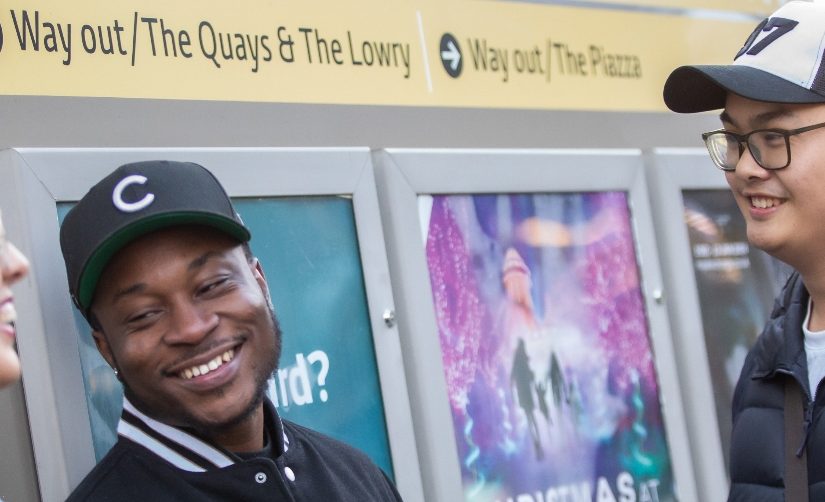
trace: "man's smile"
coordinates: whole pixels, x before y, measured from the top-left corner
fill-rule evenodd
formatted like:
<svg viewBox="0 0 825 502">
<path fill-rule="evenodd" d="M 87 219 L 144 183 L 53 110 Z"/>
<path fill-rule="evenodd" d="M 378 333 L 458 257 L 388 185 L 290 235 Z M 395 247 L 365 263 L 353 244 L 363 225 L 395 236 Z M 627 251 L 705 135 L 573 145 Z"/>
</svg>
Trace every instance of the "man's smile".
<svg viewBox="0 0 825 502">
<path fill-rule="evenodd" d="M 185 380 L 191 380 L 203 377 L 220 369 L 235 360 L 245 340 L 236 337 L 230 340 L 226 340 L 215 344 L 209 344 L 209 347 L 199 350 L 197 354 L 186 356 L 173 364 L 164 372 L 165 374 Z"/>
<path fill-rule="evenodd" d="M 771 197 L 757 196 L 751 196 L 750 199 L 751 206 L 757 208 L 763 209 L 775 207 L 781 205 L 784 201 L 781 199 Z"/>
<path fill-rule="evenodd" d="M 180 377 L 188 380 L 194 377 L 205 375 L 229 362 L 233 359 L 235 354 L 234 349 L 230 349 L 210 360 L 209 362 L 187 368 L 179 373 Z"/>
</svg>

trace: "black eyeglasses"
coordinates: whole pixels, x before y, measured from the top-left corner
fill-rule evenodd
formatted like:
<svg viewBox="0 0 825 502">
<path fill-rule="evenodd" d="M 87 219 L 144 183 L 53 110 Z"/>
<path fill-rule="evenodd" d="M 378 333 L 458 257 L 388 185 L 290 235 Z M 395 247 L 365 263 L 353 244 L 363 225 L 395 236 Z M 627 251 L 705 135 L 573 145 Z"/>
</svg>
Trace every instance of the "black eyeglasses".
<svg viewBox="0 0 825 502">
<path fill-rule="evenodd" d="M 790 137 L 798 134 L 825 127 L 825 122 L 791 130 L 771 128 L 755 130 L 743 135 L 724 130 L 720 130 L 703 133 L 702 137 L 713 161 L 721 170 L 730 172 L 735 170 L 737 164 L 744 152 L 746 145 L 756 163 L 765 169 L 774 170 L 785 168 L 790 164 L 791 158 Z"/>
</svg>

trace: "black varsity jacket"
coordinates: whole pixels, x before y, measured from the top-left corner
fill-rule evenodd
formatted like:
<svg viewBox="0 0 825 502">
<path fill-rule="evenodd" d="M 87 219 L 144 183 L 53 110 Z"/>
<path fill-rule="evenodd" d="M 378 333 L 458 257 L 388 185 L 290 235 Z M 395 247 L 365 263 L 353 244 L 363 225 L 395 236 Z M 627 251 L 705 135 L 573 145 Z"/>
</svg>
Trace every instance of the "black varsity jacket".
<svg viewBox="0 0 825 502">
<path fill-rule="evenodd" d="M 118 427 L 118 442 L 86 477 L 70 496 L 67 501 L 110 501 L 114 502 L 143 501 L 306 501 L 343 502 L 400 501 L 401 497 L 383 472 L 363 453 L 341 442 L 288 421 L 282 421 L 269 400 L 264 403 L 269 436 L 273 442 L 274 459 L 264 457 L 245 460 L 230 452 L 212 445 L 188 432 L 156 421 L 137 410 L 128 400 L 124 399 L 124 408 Z"/>
</svg>

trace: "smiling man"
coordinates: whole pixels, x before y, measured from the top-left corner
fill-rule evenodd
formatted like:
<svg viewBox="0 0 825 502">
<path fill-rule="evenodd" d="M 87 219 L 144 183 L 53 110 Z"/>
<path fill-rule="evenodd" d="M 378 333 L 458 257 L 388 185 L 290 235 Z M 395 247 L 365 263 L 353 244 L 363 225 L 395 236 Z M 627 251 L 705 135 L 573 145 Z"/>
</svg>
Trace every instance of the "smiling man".
<svg viewBox="0 0 825 502">
<path fill-rule="evenodd" d="M 702 135 L 712 160 L 723 172 L 746 222 L 748 241 L 795 268 L 764 330 L 745 361 L 733 399 L 733 425 L 730 456 L 730 501 L 825 501 L 825 393 L 822 388 L 825 367 L 825 198 L 822 194 L 825 177 L 825 3 L 791 1 L 759 24 L 728 66 L 684 66 L 672 71 L 664 87 L 664 100 L 672 111 L 687 113 L 723 109 L 720 116 L 722 128 Z"/>
<path fill-rule="evenodd" d="M 323 435 L 281 419 L 264 393 L 267 380 L 276 368 L 280 353 L 281 335 L 262 268 L 247 246 L 251 237 L 220 184 L 205 168 L 191 163 L 152 161 L 123 165 L 92 188 L 67 216 L 61 230 L 61 242 L 73 299 L 90 324 L 99 350 L 124 386 L 124 404 L 115 445 L 70 496 L 69 500 L 165 501 L 206 500 L 254 500 L 395 501 L 401 499 L 391 482 L 363 453 Z"/>
</svg>

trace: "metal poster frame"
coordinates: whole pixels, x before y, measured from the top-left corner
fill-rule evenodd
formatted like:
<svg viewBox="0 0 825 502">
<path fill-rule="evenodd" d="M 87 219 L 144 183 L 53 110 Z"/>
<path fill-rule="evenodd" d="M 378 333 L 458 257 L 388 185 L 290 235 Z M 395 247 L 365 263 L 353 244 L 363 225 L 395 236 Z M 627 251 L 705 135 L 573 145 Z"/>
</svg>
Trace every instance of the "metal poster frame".
<svg viewBox="0 0 825 502">
<path fill-rule="evenodd" d="M 704 148 L 657 148 L 646 155 L 646 168 L 650 182 L 651 203 L 654 209 L 654 219 L 666 288 L 666 296 L 673 334 L 687 423 L 694 455 L 693 460 L 700 500 L 723 500 L 728 496 L 729 484 L 716 403 L 713 396 L 715 391 L 708 356 L 705 330 L 688 228 L 685 218 L 685 190 L 717 190 L 730 193 L 724 173 L 715 167 Z"/>
<path fill-rule="evenodd" d="M 397 326 L 384 320 L 394 306 L 370 153 L 366 148 L 181 148 L 78 149 L 60 148 L 56 149 L 14 149 L 0 152 L 0 197 L 4 202 L 4 221 L 8 231 L 16 236 L 16 243 L 32 262 L 32 275 L 16 289 L 20 308 L 18 348 L 22 362 L 24 389 L 41 495 L 44 500 L 64 500 L 95 463 L 89 415 L 86 404 L 76 329 L 58 237 L 57 203 L 77 201 L 91 185 L 123 163 L 161 158 L 201 163 L 214 173 L 232 197 L 260 197 L 334 195 L 351 196 L 377 366 L 396 485 L 407 501 L 424 500 Z"/>
<path fill-rule="evenodd" d="M 620 191 L 626 192 L 644 305 L 659 386 L 661 408 L 665 423 L 675 489 L 680 500 L 697 500 L 693 470 L 667 313 L 661 297 L 661 280 L 641 152 L 637 150 L 457 150 L 389 149 L 373 153 L 395 296 L 398 303 L 398 317 L 407 372 L 426 500 L 465 500 L 461 469 L 439 340 L 433 293 L 422 237 L 424 231 L 419 212 L 419 195 L 483 194 L 532 194 L 578 192 Z"/>
</svg>

